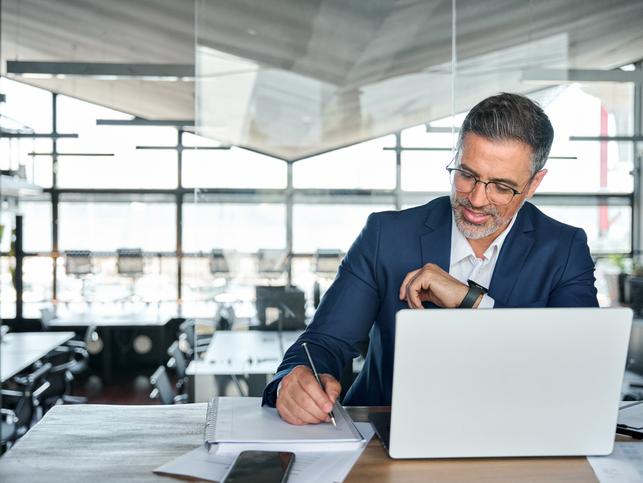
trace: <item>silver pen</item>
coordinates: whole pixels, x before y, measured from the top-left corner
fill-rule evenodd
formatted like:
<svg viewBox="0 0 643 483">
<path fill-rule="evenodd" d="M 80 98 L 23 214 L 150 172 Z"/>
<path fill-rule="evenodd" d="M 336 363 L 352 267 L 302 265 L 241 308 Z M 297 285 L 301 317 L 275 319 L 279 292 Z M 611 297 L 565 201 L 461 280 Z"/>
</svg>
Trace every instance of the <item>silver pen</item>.
<svg viewBox="0 0 643 483">
<path fill-rule="evenodd" d="M 325 389 L 319 376 L 310 353 L 306 342 L 303 342 L 302 344 L 305 350 L 309 362 L 314 375 L 321 388 L 325 391 Z M 336 421 L 332 409 L 328 414 L 331 419 L 333 426 L 337 427 Z"/>
</svg>

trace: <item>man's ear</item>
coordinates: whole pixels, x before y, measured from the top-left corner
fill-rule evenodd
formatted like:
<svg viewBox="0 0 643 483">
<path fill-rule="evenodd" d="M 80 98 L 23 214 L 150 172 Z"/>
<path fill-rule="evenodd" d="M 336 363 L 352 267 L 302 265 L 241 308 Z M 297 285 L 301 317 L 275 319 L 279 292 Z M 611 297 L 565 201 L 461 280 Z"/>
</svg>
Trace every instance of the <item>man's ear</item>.
<svg viewBox="0 0 643 483">
<path fill-rule="evenodd" d="M 526 198 L 531 198 L 540 184 L 542 180 L 547 173 L 547 169 L 542 169 L 536 173 L 533 177 L 531 182 L 530 182 Z"/>
</svg>

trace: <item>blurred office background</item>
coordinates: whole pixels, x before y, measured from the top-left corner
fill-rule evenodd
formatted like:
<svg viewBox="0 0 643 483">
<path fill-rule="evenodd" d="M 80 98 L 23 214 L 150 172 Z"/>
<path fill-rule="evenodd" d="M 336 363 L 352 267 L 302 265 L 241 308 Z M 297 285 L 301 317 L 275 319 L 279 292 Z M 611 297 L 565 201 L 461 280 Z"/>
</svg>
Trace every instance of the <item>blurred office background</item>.
<svg viewBox="0 0 643 483">
<path fill-rule="evenodd" d="M 643 4 L 639 1 L 438 0 L 357 2 L 329 0 L 221 1 L 125 0 L 4 0 L 1 4 L 0 99 L 0 268 L 0 314 L 6 335 L 37 332 L 69 333 L 69 339 L 3 379 L 3 389 L 16 393 L 2 406 L 16 414 L 19 401 L 33 410 L 20 423 L 26 428 L 51 404 L 75 402 L 163 403 L 204 399 L 220 393 L 257 395 L 294 332 L 305 327 L 349 246 L 372 211 L 397 210 L 425 203 L 451 190 L 445 167 L 451 161 L 459 126 L 469 108 L 483 98 L 501 91 L 520 92 L 538 101 L 553 121 L 556 135 L 545 178 L 533 202 L 552 217 L 585 229 L 596 265 L 600 305 L 631 304 L 638 311 L 643 303 L 641 243 L 641 159 L 643 148 Z M 251 333 L 254 328 L 272 330 L 254 338 L 231 340 L 215 351 L 213 340 L 226 331 Z M 638 368 L 637 340 L 634 336 L 630 367 Z"/>
</svg>

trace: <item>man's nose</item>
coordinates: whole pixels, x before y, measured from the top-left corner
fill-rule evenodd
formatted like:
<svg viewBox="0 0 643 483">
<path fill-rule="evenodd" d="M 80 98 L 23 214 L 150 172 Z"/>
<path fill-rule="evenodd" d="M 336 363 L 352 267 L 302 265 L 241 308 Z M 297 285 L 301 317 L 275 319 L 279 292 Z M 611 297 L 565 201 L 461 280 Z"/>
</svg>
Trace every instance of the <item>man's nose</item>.
<svg viewBox="0 0 643 483">
<path fill-rule="evenodd" d="M 486 185 L 480 182 L 477 182 L 472 192 L 470 192 L 468 197 L 470 202 L 473 207 L 480 207 L 485 206 L 489 204 L 486 194 Z"/>
</svg>

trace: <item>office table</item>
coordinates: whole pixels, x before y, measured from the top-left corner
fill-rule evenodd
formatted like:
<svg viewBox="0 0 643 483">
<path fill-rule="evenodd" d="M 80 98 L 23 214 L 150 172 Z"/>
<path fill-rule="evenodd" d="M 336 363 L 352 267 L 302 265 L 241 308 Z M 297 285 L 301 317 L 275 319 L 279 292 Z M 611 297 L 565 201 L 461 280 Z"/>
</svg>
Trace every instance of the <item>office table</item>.
<svg viewBox="0 0 643 483">
<path fill-rule="evenodd" d="M 281 344 L 279 338 L 279 333 L 274 331 L 263 331 L 249 330 L 233 331 L 216 331 L 202 359 L 191 361 L 186 371 L 188 375 L 213 375 L 274 374 L 283 357 L 283 351 L 287 350 L 304 331 L 283 331 Z"/>
<path fill-rule="evenodd" d="M 46 355 L 55 348 L 69 340 L 74 336 L 74 332 L 26 332 L 22 333 L 10 333 L 2 337 L 2 341 L 0 347 L 0 382 L 4 382 Z"/>
<path fill-rule="evenodd" d="M 88 405 L 56 406 L 5 455 L 0 460 L 0 479 L 3 483 L 64 481 L 121 482 L 168 482 L 177 480 L 152 473 L 153 469 L 202 444 L 206 404 L 188 404 L 171 406 L 122 406 Z M 481 481 L 510 482 L 527 481 L 531 483 L 556 481 L 597 482 L 588 461 L 583 457 L 428 460 L 413 460 L 405 461 L 389 459 L 378 439 L 374 438 L 350 473 L 347 482 L 462 482 Z M 349 408 L 349 412 L 356 421 L 366 421 L 368 411 L 382 410 L 377 408 Z"/>
<path fill-rule="evenodd" d="M 166 350 L 175 334 L 165 334 L 173 329 L 166 328 L 167 324 L 176 317 L 176 306 L 163 306 L 151 305 L 140 310 L 134 310 L 130 307 L 124 306 L 120 309 L 117 304 L 108 311 L 68 312 L 60 311 L 55 317 L 47 321 L 46 325 L 49 330 L 73 330 L 81 336 L 91 327 L 95 328 L 103 342 L 100 353 L 94 355 L 100 357 L 103 380 L 107 382 L 112 381 L 114 360 L 113 361 L 115 343 L 118 334 L 134 335 L 146 335 L 154 340 L 151 350 L 154 356 L 150 355 L 154 363 L 159 365 L 164 363 L 167 358 Z M 174 332 L 178 327 L 178 322 L 174 326 Z"/>
</svg>

